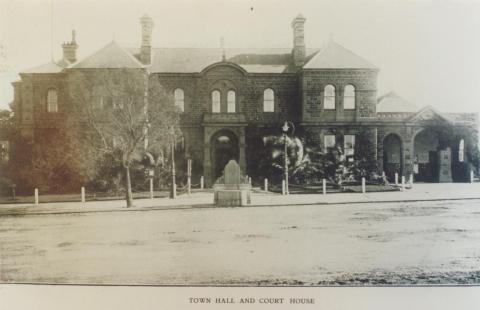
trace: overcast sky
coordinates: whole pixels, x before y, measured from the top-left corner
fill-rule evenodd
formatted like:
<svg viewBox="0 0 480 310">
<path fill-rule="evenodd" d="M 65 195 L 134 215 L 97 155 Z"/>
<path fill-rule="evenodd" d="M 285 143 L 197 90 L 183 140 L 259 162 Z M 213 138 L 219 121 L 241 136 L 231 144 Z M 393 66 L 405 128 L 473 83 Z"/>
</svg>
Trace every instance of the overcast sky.
<svg viewBox="0 0 480 310">
<path fill-rule="evenodd" d="M 154 47 L 220 47 L 220 37 L 224 36 L 226 47 L 292 47 L 291 20 L 300 12 L 306 17 L 305 36 L 307 47 L 321 47 L 331 32 L 337 42 L 373 63 L 380 68 L 378 84 L 378 95 L 394 90 L 403 97 L 419 106 L 431 105 L 442 111 L 480 111 L 480 1 L 392 1 L 368 0 L 364 1 L 330 0 L 321 1 L 237 0 L 117 1 L 99 0 L 91 1 L 69 0 L 53 0 L 53 55 L 56 60 L 61 58 L 61 43 L 70 39 L 72 28 L 77 29 L 78 55 L 80 59 L 94 52 L 114 39 L 124 46 L 135 47 L 140 45 L 140 31 L 139 18 L 146 12 L 154 19 L 153 43 Z M 50 15 L 50 0 L 0 0 L 0 43 L 2 47 L 0 59 L 0 108 L 6 108 L 13 96 L 10 81 L 16 78 L 16 72 L 48 62 L 51 54 Z"/>
</svg>

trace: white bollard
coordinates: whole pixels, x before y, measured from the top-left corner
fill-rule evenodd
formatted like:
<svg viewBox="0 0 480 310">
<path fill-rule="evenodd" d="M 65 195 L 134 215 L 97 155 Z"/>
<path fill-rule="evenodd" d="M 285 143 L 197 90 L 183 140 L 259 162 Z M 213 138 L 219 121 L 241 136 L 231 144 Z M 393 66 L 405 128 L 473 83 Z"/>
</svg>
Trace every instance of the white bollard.
<svg viewBox="0 0 480 310">
<path fill-rule="evenodd" d="M 474 181 L 474 173 L 472 169 L 470 172 L 470 183 L 473 183 Z"/>
<path fill-rule="evenodd" d="M 286 190 L 286 185 L 285 180 L 282 180 L 282 195 L 286 195 L 286 191 L 285 188 Z"/>
<path fill-rule="evenodd" d="M 395 176 L 395 185 L 398 185 L 399 184 L 398 179 L 398 174 L 396 171 Z"/>
<path fill-rule="evenodd" d="M 268 192 L 268 180 L 266 177 L 264 180 L 264 191 L 267 192 Z"/>
<path fill-rule="evenodd" d="M 248 178 L 250 189 L 252 186 L 252 181 L 251 177 Z"/>
<path fill-rule="evenodd" d="M 84 203 L 85 203 L 85 188 L 83 187 L 81 187 L 81 202 Z"/>
<path fill-rule="evenodd" d="M 190 195 L 191 193 L 191 178 L 189 175 L 187 178 L 187 194 Z"/>
<path fill-rule="evenodd" d="M 411 174 L 410 174 L 409 178 L 409 182 L 410 186 L 413 186 L 414 181 L 414 177 L 413 173 Z"/>
<path fill-rule="evenodd" d="M 38 188 L 35 188 L 34 194 L 35 198 L 35 205 L 38 206 L 39 204 L 39 197 Z"/>
<path fill-rule="evenodd" d="M 326 179 L 323 179 L 322 182 L 322 189 L 323 195 L 326 195 Z"/>
<path fill-rule="evenodd" d="M 364 193 L 365 195 L 366 191 L 365 179 L 363 176 L 362 179 L 362 193 Z"/>
<path fill-rule="evenodd" d="M 205 177 L 201 176 L 200 181 L 200 188 L 203 189 L 204 189 L 204 178 Z"/>
<path fill-rule="evenodd" d="M 401 190 L 403 191 L 405 188 L 405 176 L 402 176 L 401 179 Z"/>
<path fill-rule="evenodd" d="M 149 179 L 150 191 L 150 199 L 153 199 L 154 198 L 153 187 L 153 178 L 151 178 Z"/>
</svg>

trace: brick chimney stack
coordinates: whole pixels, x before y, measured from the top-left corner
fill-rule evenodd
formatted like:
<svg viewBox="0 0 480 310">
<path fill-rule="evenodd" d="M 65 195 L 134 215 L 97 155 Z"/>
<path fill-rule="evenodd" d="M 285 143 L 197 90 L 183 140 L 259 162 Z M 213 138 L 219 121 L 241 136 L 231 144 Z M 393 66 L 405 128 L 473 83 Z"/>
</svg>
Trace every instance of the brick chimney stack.
<svg viewBox="0 0 480 310">
<path fill-rule="evenodd" d="M 72 63 L 76 62 L 77 58 L 76 57 L 76 52 L 79 46 L 76 42 L 76 34 L 75 30 L 72 30 L 72 38 L 71 42 L 66 42 L 62 44 L 63 52 L 63 60 Z"/>
<path fill-rule="evenodd" d="M 140 61 L 144 64 L 146 65 L 151 64 L 151 49 L 152 51 L 151 44 L 151 40 L 152 32 L 154 24 L 152 19 L 147 15 L 145 13 L 140 19 L 142 30 L 142 40 L 140 52 Z"/>
<path fill-rule="evenodd" d="M 306 50 L 304 36 L 304 26 L 306 19 L 300 14 L 294 18 L 291 24 L 293 31 L 293 51 L 292 51 L 294 63 L 295 66 L 303 66 L 305 62 Z"/>
</svg>

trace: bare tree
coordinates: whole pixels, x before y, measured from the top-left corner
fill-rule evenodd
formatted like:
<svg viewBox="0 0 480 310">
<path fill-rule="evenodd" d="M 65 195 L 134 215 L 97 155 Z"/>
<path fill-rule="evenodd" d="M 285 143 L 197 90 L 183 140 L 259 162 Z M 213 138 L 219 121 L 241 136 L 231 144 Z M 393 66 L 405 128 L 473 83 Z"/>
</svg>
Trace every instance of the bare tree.
<svg viewBox="0 0 480 310">
<path fill-rule="evenodd" d="M 155 77 L 149 76 L 145 70 L 133 69 L 104 69 L 100 71 L 77 70 L 70 73 L 70 92 L 72 96 L 74 114 L 77 122 L 85 128 L 85 136 L 83 147 L 98 158 L 108 155 L 121 163 L 124 170 L 127 208 L 133 206 L 132 189 L 130 171 L 133 163 L 141 160 L 150 146 L 166 150 L 175 136 L 179 134 L 178 125 L 179 116 L 173 103 L 173 99 L 165 90 Z"/>
</svg>

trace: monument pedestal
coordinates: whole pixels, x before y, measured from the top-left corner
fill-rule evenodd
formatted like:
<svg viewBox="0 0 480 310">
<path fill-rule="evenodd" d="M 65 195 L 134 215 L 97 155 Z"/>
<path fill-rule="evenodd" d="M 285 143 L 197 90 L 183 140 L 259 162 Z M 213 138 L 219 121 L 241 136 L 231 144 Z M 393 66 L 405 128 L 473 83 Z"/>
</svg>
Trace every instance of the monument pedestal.
<svg viewBox="0 0 480 310">
<path fill-rule="evenodd" d="M 214 202 L 215 206 L 226 206 L 228 207 L 243 206 L 251 203 L 251 187 L 249 183 L 247 183 L 245 178 L 241 176 L 239 165 L 234 160 L 230 160 L 225 167 L 223 176 L 217 180 L 213 187 L 214 189 Z"/>
</svg>

